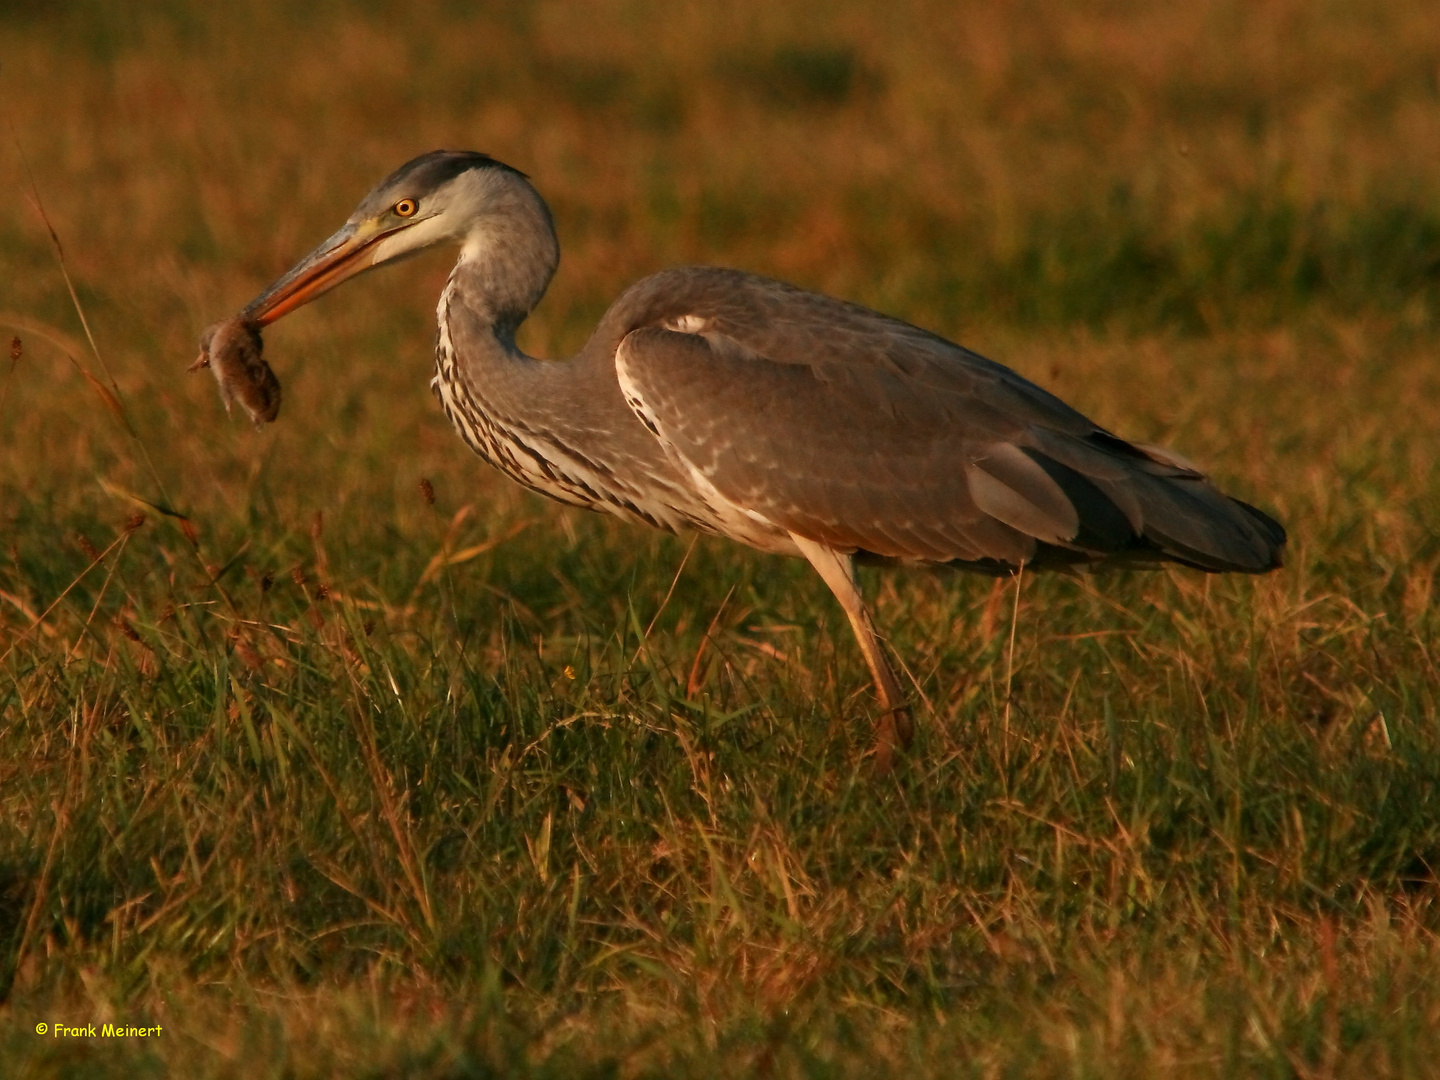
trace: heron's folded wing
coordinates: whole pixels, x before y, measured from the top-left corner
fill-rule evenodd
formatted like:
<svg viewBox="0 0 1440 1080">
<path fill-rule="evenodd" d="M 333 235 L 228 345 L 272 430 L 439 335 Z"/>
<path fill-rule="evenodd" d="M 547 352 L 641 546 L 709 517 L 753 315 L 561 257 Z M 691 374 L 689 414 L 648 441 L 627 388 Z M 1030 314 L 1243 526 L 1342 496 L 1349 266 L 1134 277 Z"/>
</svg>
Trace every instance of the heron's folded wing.
<svg viewBox="0 0 1440 1080">
<path fill-rule="evenodd" d="M 1032 556 L 1035 536 L 1061 541 L 1075 535 L 1075 509 L 1047 474 L 1005 439 L 1015 423 L 965 395 L 919 391 L 902 376 L 877 368 L 776 362 L 723 335 L 702 336 L 649 328 L 629 334 L 618 353 L 617 368 L 631 404 L 675 458 L 731 503 L 782 528 L 844 550 L 860 549 L 884 556 L 938 561 L 988 559 L 1017 563 Z"/>
<path fill-rule="evenodd" d="M 617 374 L 633 409 L 661 441 L 675 463 L 734 506 L 788 530 L 835 547 L 902 559 L 1017 564 L 1034 560 L 1038 545 L 1092 559 L 1141 547 L 1208 568 L 1258 569 L 1275 563 L 1276 543 L 1261 524 L 1270 520 L 1221 495 L 1197 473 L 1116 439 L 1016 374 L 918 330 L 912 348 L 899 336 L 868 334 L 864 325 L 836 337 L 841 354 L 865 337 L 888 352 L 884 362 L 832 361 L 812 343 L 803 357 L 776 358 L 716 328 L 696 335 L 646 326 L 627 335 L 616 355 Z M 762 321 L 754 342 L 775 350 L 817 339 Z"/>
</svg>

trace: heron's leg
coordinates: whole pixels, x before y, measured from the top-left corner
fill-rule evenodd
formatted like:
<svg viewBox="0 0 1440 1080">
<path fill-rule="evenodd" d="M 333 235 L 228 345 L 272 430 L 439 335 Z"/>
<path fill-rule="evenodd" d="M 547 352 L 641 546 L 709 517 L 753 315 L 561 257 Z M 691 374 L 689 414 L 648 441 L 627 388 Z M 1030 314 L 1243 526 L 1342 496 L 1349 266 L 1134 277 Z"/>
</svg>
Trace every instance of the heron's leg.
<svg viewBox="0 0 1440 1080">
<path fill-rule="evenodd" d="M 878 696 L 885 711 L 877 732 L 876 755 L 877 766 L 882 773 L 889 770 L 895 748 L 908 749 L 913 736 L 913 723 L 898 681 L 875 628 L 855 578 L 853 557 L 792 533 L 791 537 L 801 552 L 817 571 L 839 601 L 848 618 L 872 675 Z"/>
</svg>

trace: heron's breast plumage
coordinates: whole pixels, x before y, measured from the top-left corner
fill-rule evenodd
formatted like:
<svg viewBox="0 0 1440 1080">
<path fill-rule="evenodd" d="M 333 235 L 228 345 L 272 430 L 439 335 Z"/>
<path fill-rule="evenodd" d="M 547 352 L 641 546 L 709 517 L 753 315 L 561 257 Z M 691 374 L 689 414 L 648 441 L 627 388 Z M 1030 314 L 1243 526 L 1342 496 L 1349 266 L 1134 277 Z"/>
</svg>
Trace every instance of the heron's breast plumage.
<svg viewBox="0 0 1440 1080">
<path fill-rule="evenodd" d="M 454 291 L 453 280 L 443 291 L 437 310 L 438 329 L 435 373 L 430 384 L 443 409 L 464 441 L 481 457 L 514 480 L 542 494 L 571 505 L 591 507 L 604 502 L 605 470 L 572 450 L 555 447 L 552 439 L 509 418 L 502 424 L 464 376 L 451 329 L 450 309 Z"/>
<path fill-rule="evenodd" d="M 708 510 L 670 476 L 658 451 L 647 463 L 646 455 L 627 454 L 610 439 L 591 437 L 587 446 L 574 428 L 562 436 L 554 423 L 547 423 L 543 409 L 528 419 L 514 415 L 513 409 L 502 414 L 466 371 L 465 348 L 470 339 L 458 342 L 453 310 L 457 302 L 455 280 L 452 276 L 438 302 L 435 371 L 430 384 L 445 413 L 465 442 L 484 460 L 525 487 L 566 504 L 603 512 L 671 531 L 690 527 L 714 533 L 716 524 Z M 639 424 L 633 418 L 621 417 L 621 423 Z"/>
</svg>

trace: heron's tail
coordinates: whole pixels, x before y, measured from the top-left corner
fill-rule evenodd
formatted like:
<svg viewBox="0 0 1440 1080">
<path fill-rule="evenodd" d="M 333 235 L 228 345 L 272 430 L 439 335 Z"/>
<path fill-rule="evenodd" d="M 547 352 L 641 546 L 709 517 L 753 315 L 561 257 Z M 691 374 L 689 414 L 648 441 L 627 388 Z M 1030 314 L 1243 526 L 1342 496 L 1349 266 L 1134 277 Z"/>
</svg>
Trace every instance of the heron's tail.
<svg viewBox="0 0 1440 1080">
<path fill-rule="evenodd" d="M 1272 517 L 1244 502 L 1225 495 L 1189 463 L 1162 449 L 1131 444 L 1102 432 L 1084 440 L 1051 432 L 1037 432 L 1039 445 L 1026 451 L 1055 480 L 1078 511 L 1080 526 L 1072 545 L 1083 555 L 1117 561 L 1172 561 L 1207 571 L 1261 573 L 1281 567 L 1287 532 Z"/>
</svg>

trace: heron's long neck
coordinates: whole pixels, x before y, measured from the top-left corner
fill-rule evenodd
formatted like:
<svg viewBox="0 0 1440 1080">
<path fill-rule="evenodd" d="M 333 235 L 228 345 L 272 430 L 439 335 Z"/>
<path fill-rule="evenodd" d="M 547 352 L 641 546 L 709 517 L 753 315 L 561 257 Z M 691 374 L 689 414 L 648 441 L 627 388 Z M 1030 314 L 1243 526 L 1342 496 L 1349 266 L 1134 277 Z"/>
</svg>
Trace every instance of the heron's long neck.
<svg viewBox="0 0 1440 1080">
<path fill-rule="evenodd" d="M 540 299 L 554 265 L 529 261 L 517 266 L 505 248 L 487 242 L 468 242 L 452 272 L 439 301 L 435 380 L 431 383 L 450 417 L 470 444 L 493 460 L 493 436 L 521 419 L 542 396 L 535 393 L 544 365 L 523 353 L 515 342 L 516 330 Z"/>
<path fill-rule="evenodd" d="M 558 261 L 558 249 L 547 215 L 509 220 L 506 234 L 491 229 L 468 240 L 441 297 L 434 388 L 443 408 L 467 443 L 496 467 L 528 487 L 567 503 L 604 510 L 671 529 L 698 521 L 700 516 L 658 443 L 638 421 L 623 398 L 614 374 L 613 355 L 625 328 L 604 325 L 581 354 L 571 361 L 553 362 L 529 358 L 515 345 L 514 332 L 541 298 Z"/>
<path fill-rule="evenodd" d="M 513 350 L 513 333 L 542 298 L 559 262 L 559 249 L 550 215 L 543 202 L 527 188 L 515 191 L 508 202 L 477 221 L 466 238 L 446 291 L 451 303 L 462 302 L 474 323 L 488 327 L 502 344 Z"/>
<path fill-rule="evenodd" d="M 594 501 L 542 462 L 556 458 L 556 432 L 565 430 L 564 417 L 574 411 L 567 400 L 577 388 L 567 376 L 575 374 L 570 365 L 540 361 L 525 355 L 515 343 L 515 331 L 542 297 L 558 261 L 558 248 L 547 212 L 537 198 L 533 205 L 522 204 L 503 215 L 489 215 L 470 233 L 440 299 L 437 312 L 439 328 L 433 389 L 461 436 L 482 456 L 520 482 L 563 500 L 587 505 Z"/>
<path fill-rule="evenodd" d="M 520 191 L 502 213 L 487 214 L 472 227 L 440 299 L 437 314 L 439 326 L 435 388 L 445 406 L 473 446 L 470 427 L 455 410 L 470 414 L 475 423 L 506 422 L 523 416 L 543 395 L 536 394 L 541 365 L 524 354 L 515 343 L 515 331 L 542 298 L 558 262 L 558 246 L 547 209 L 537 196 L 527 200 Z"/>
</svg>

